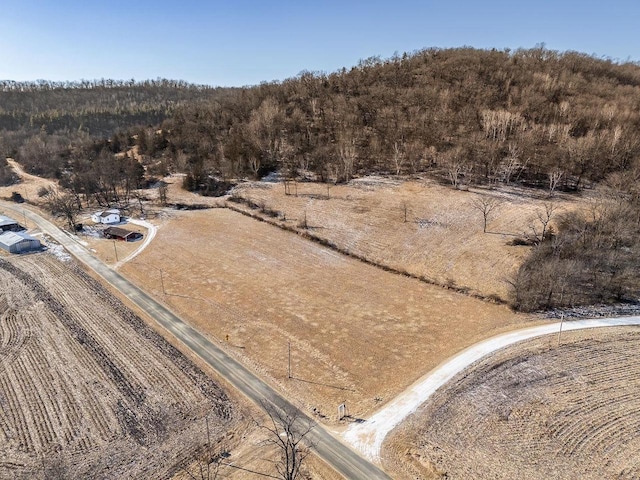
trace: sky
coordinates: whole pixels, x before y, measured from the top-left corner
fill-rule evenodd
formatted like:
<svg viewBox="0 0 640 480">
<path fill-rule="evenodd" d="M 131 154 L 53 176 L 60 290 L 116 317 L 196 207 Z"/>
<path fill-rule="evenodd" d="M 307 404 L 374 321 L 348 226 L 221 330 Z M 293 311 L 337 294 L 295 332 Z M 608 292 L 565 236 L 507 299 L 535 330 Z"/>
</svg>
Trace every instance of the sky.
<svg viewBox="0 0 640 480">
<path fill-rule="evenodd" d="M 640 0 L 538 0 L 534 1 L 470 0 L 371 0 L 367 1 L 249 0 L 0 0 L 0 79 L 21 81 L 43 79 L 56 81 L 105 78 L 138 80 L 166 78 L 216 86 L 244 86 L 294 77 L 303 70 L 329 72 L 356 65 L 359 60 L 374 56 L 388 57 L 429 47 L 530 48 L 540 44 L 551 50 L 573 50 L 617 61 L 640 61 Z"/>
</svg>

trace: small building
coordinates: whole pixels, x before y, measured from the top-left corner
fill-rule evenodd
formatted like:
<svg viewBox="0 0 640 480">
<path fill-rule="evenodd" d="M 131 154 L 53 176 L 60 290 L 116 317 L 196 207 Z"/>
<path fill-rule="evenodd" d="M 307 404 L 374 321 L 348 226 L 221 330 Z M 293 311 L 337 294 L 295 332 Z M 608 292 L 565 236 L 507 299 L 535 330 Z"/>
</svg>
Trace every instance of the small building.
<svg viewBox="0 0 640 480">
<path fill-rule="evenodd" d="M 106 228 L 103 233 L 104 237 L 110 239 L 125 241 L 129 242 L 137 240 L 143 237 L 142 233 L 130 231 L 123 228 L 110 226 Z"/>
<path fill-rule="evenodd" d="M 6 251 L 12 253 L 21 253 L 38 250 L 42 248 L 40 240 L 31 236 L 24 232 L 16 232 L 8 231 L 0 234 L 0 247 Z"/>
<path fill-rule="evenodd" d="M 8 231 L 16 232 L 24 230 L 22 226 L 18 224 L 18 222 L 8 217 L 0 215 L 0 233 Z"/>
<path fill-rule="evenodd" d="M 96 223 L 104 224 L 108 224 L 119 223 L 121 220 L 120 212 L 117 208 L 94 213 L 91 218 Z"/>
</svg>

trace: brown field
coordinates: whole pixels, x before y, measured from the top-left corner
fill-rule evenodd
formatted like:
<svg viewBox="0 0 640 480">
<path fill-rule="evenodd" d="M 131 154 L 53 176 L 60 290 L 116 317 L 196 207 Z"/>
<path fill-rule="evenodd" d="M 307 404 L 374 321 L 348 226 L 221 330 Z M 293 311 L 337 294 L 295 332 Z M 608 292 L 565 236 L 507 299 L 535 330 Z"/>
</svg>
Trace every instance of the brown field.
<svg viewBox="0 0 640 480">
<path fill-rule="evenodd" d="M 213 380 L 145 324 L 110 293 L 71 262 L 61 262 L 48 253 L 0 259 L 0 435 L 0 478 L 82 478 L 165 478 L 175 472 L 178 465 L 192 458 L 206 440 L 205 415 L 209 420 L 212 438 L 231 448 L 238 440 L 233 433 L 243 422 L 239 409 Z"/>
<path fill-rule="evenodd" d="M 539 338 L 505 349 L 474 365 L 454 379 L 387 438 L 383 453 L 387 467 L 401 473 L 397 478 L 413 479 L 420 478 L 478 479 L 513 478 L 540 479 L 601 479 L 605 478 L 640 479 L 640 425 L 640 379 L 637 368 L 640 354 L 640 331 L 635 326 L 570 332 L 563 334 L 561 346 L 557 349 L 556 336 Z"/>
<path fill-rule="evenodd" d="M 153 243 L 134 260 L 121 268 L 121 272 L 167 303 L 170 307 L 211 338 L 226 344 L 226 348 L 309 410 L 316 408 L 325 422 L 335 421 L 337 404 L 346 401 L 352 416 L 366 416 L 455 352 L 477 341 L 526 322 L 526 317 L 516 315 L 505 307 L 485 302 L 413 279 L 390 273 L 337 253 L 301 237 L 226 209 L 214 209 L 202 211 L 176 212 L 159 230 Z M 291 343 L 292 379 L 288 378 L 288 347 Z"/>
<path fill-rule="evenodd" d="M 536 214 L 547 203 L 552 201 L 559 211 L 575 208 L 579 200 L 558 194 L 551 200 L 543 193 L 524 189 L 509 189 L 460 191 L 426 179 L 405 181 L 367 176 L 345 185 L 331 186 L 328 193 L 326 184 L 300 183 L 290 189 L 291 195 L 285 195 L 283 183 L 247 182 L 236 187 L 235 194 L 284 214 L 288 226 L 297 227 L 306 215 L 310 233 L 333 243 L 340 248 L 374 262 L 429 279 L 437 284 L 456 286 L 482 296 L 496 295 L 505 300 L 508 294 L 508 279 L 513 275 L 529 251 L 528 247 L 506 245 L 509 240 L 531 234 L 531 226 L 537 224 Z M 483 233 L 482 214 L 471 203 L 481 196 L 496 198 L 503 203 L 489 218 L 487 233 Z M 405 223 L 405 204 L 408 218 Z"/>
</svg>

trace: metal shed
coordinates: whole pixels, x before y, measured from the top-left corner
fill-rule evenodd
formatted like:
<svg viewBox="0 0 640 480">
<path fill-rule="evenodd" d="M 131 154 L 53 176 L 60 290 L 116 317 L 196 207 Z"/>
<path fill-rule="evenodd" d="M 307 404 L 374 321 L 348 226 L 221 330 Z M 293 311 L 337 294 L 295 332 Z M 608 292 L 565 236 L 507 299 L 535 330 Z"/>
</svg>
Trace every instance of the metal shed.
<svg viewBox="0 0 640 480">
<path fill-rule="evenodd" d="M 18 222 L 8 217 L 0 215 L 0 233 L 3 231 L 19 231 L 24 229 L 18 224 Z"/>
<path fill-rule="evenodd" d="M 11 253 L 19 253 L 37 250 L 41 248 L 41 241 L 23 232 L 12 232 L 5 232 L 0 235 L 0 248 Z"/>
</svg>

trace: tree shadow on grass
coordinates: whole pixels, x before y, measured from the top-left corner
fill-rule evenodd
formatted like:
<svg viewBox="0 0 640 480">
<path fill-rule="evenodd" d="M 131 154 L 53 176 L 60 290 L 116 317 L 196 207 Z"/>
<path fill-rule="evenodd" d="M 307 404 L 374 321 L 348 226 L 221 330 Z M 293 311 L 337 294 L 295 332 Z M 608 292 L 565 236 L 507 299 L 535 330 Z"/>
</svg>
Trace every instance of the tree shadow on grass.
<svg viewBox="0 0 640 480">
<path fill-rule="evenodd" d="M 347 391 L 355 392 L 355 390 L 347 387 L 343 387 L 319 382 L 302 379 L 297 377 L 291 376 L 290 378 L 293 380 L 301 381 L 302 382 L 327 387 L 340 390 Z"/>
<path fill-rule="evenodd" d="M 488 230 L 484 233 L 488 234 L 506 236 L 517 237 L 521 237 L 524 235 L 520 234 L 503 232 L 491 231 Z"/>
</svg>

